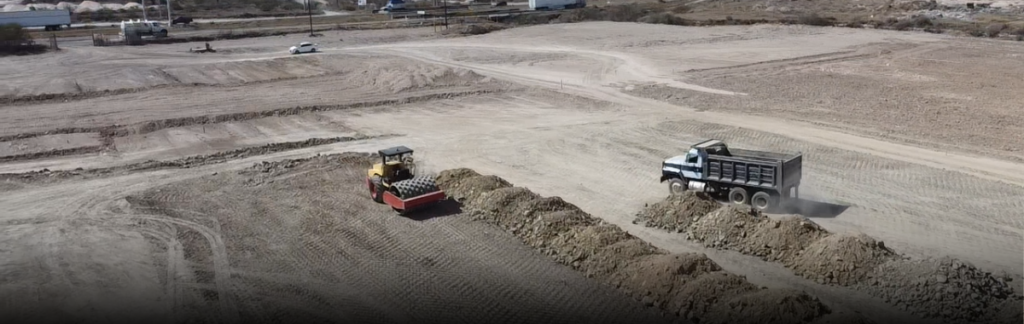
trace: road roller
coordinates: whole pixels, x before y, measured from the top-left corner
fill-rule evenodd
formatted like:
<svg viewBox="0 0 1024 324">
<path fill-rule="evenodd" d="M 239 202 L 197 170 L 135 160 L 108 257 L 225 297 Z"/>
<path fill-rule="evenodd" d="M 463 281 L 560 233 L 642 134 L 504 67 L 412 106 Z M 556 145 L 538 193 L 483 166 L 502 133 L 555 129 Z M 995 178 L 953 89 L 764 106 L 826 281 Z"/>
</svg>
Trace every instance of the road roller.
<svg viewBox="0 0 1024 324">
<path fill-rule="evenodd" d="M 397 146 L 377 151 L 382 161 L 374 164 L 368 171 L 366 181 L 371 197 L 375 202 L 389 205 L 402 216 L 411 212 L 429 207 L 447 198 L 445 193 L 437 187 L 435 180 L 432 176 L 422 176 L 414 174 L 415 166 L 413 159 L 413 150 L 404 146 Z"/>
</svg>

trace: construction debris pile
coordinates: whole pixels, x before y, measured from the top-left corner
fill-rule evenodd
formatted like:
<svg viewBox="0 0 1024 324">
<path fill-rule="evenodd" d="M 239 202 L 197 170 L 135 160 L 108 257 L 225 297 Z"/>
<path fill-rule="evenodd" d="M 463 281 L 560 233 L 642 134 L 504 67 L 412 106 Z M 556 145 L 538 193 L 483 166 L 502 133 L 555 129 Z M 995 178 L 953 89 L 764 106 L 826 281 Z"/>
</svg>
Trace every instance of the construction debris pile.
<svg viewBox="0 0 1024 324">
<path fill-rule="evenodd" d="M 830 233 L 810 220 L 796 215 L 785 216 L 780 219 L 771 219 L 757 212 L 742 210 L 732 206 L 723 206 L 703 195 L 688 193 L 683 195 L 671 196 L 646 208 L 637 214 L 634 223 L 681 233 L 709 248 L 732 250 L 782 264 L 799 275 L 822 284 L 851 287 L 881 298 L 899 308 L 929 319 L 936 318 L 948 322 L 1020 323 L 1022 316 L 1022 296 L 1006 283 L 1012 278 L 984 272 L 963 261 L 948 258 L 937 260 L 911 260 L 885 247 L 884 243 L 865 235 L 850 235 Z"/>
<path fill-rule="evenodd" d="M 762 288 L 747 281 L 745 277 L 723 271 L 720 266 L 702 254 L 689 253 L 671 254 L 639 239 L 614 226 L 593 217 L 558 197 L 543 197 L 525 188 L 515 186 L 499 177 L 479 174 L 471 169 L 453 169 L 441 172 L 437 178 L 437 185 L 452 198 L 463 203 L 463 209 L 477 219 L 492 223 L 515 235 L 528 245 L 591 278 L 616 287 L 649 306 L 659 308 L 665 313 L 702 323 L 801 323 L 820 322 L 832 311 L 816 298 L 800 291 Z M 843 322 L 870 323 L 867 319 L 856 317 Z"/>
</svg>

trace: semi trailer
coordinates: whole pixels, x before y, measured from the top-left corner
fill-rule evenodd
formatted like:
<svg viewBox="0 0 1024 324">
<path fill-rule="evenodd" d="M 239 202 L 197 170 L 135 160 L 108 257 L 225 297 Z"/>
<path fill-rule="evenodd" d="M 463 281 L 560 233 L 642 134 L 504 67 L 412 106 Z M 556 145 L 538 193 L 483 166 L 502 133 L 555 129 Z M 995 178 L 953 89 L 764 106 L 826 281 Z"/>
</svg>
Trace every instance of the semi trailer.
<svg viewBox="0 0 1024 324">
<path fill-rule="evenodd" d="M 70 27 L 71 23 L 71 13 L 66 10 L 28 10 L 26 11 L 20 11 L 0 12 L 0 25 L 12 24 L 16 24 L 22 27 L 43 27 L 48 31 L 62 29 L 63 26 Z"/>
<path fill-rule="evenodd" d="M 662 162 L 662 170 L 661 183 L 668 182 L 670 194 L 680 194 L 688 190 L 707 193 L 719 197 L 726 197 L 731 203 L 750 206 L 763 211 L 773 208 L 787 200 L 799 197 L 799 188 L 802 175 L 802 153 L 790 154 L 729 148 L 725 143 L 719 140 L 711 139 L 692 145 L 686 154 L 669 158 Z"/>
</svg>

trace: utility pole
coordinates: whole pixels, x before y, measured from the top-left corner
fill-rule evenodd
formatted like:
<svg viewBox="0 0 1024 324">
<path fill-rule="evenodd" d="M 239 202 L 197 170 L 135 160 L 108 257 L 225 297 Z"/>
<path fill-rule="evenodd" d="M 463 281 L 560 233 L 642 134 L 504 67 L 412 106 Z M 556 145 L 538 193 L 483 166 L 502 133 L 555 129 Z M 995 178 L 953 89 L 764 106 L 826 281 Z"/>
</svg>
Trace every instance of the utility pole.
<svg viewBox="0 0 1024 324">
<path fill-rule="evenodd" d="M 146 6 L 146 2 L 145 0 L 141 0 L 143 15 L 143 21 L 148 21 L 147 14 Z"/>
<path fill-rule="evenodd" d="M 310 37 L 314 37 L 313 28 L 312 16 L 311 11 L 311 0 L 306 0 L 307 11 L 308 13 L 309 19 L 310 33 Z"/>
<path fill-rule="evenodd" d="M 167 25 L 169 29 L 172 24 L 171 7 L 170 1 L 172 0 L 164 0 L 166 1 L 167 11 L 167 18 L 168 20 Z"/>
<path fill-rule="evenodd" d="M 444 21 L 445 29 L 448 29 L 448 21 L 447 0 L 440 0 L 443 1 L 444 15 Z"/>
</svg>

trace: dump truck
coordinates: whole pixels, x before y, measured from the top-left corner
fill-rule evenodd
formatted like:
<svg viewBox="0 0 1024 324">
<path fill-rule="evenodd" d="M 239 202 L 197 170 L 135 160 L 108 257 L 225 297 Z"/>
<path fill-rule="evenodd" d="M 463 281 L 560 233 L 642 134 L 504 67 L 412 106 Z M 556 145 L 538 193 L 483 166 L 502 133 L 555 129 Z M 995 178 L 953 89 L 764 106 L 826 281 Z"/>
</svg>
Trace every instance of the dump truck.
<svg viewBox="0 0 1024 324">
<path fill-rule="evenodd" d="M 714 196 L 727 198 L 729 202 L 741 205 L 748 205 L 763 211 L 779 206 L 782 202 L 799 197 L 799 187 L 802 175 L 802 153 L 790 154 L 729 148 L 722 140 L 708 139 L 691 146 L 686 154 L 672 157 L 663 161 L 661 183 L 668 182 L 670 194 L 677 195 L 689 190 L 708 193 Z"/>
<path fill-rule="evenodd" d="M 65 10 L 29 10 L 25 11 L 20 11 L 0 12 L 0 25 L 12 24 L 16 24 L 22 27 L 44 27 L 45 31 L 60 30 L 63 26 L 70 27 L 71 23 L 71 15 L 69 11 Z"/>
<path fill-rule="evenodd" d="M 386 204 L 390 206 L 401 215 L 405 215 L 414 211 L 426 208 L 446 199 L 446 194 L 438 188 L 434 178 L 429 176 L 416 175 L 412 155 L 414 151 L 406 146 L 397 146 L 377 151 L 382 161 L 373 165 L 367 172 L 366 184 L 368 187 L 371 199 L 376 202 Z"/>
</svg>

